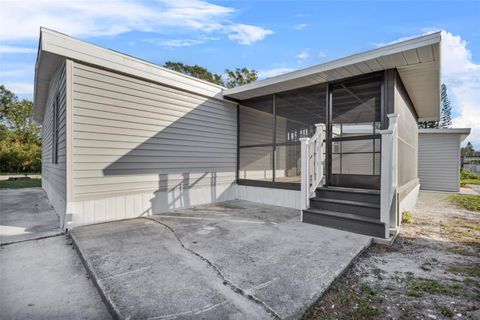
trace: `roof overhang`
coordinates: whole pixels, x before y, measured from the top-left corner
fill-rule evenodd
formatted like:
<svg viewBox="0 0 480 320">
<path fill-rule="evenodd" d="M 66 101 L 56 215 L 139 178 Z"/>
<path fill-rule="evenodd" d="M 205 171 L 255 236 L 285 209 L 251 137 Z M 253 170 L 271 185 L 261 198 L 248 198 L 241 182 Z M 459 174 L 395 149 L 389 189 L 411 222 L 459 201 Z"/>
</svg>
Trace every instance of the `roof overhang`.
<svg viewBox="0 0 480 320">
<path fill-rule="evenodd" d="M 460 142 L 463 142 L 470 133 L 471 132 L 471 128 L 434 128 L 430 129 L 419 129 L 419 134 L 455 134 L 460 135 Z"/>
<path fill-rule="evenodd" d="M 67 59 L 97 66 L 135 77 L 211 98 L 222 99 L 222 91 L 224 87 L 177 72 L 137 58 L 112 50 L 100 47 L 45 28 L 41 28 L 38 52 L 35 70 L 34 101 L 34 120 L 42 124 L 45 111 L 51 79 L 60 64 Z"/>
<path fill-rule="evenodd" d="M 224 90 L 223 96 L 241 101 L 246 99 L 289 90 L 338 80 L 389 69 L 397 69 L 400 77 L 413 103 L 420 121 L 438 120 L 440 115 L 440 52 L 441 32 L 431 34 L 400 42 L 314 66 L 230 89 Z"/>
</svg>

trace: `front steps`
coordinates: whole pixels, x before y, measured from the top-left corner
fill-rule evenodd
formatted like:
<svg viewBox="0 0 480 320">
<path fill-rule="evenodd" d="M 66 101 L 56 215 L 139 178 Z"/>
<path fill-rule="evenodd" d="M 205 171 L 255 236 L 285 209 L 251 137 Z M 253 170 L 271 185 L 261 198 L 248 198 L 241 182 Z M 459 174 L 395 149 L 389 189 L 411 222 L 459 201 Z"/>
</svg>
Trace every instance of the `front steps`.
<svg viewBox="0 0 480 320">
<path fill-rule="evenodd" d="M 303 222 L 310 223 L 352 232 L 381 238 L 385 238 L 385 224 L 380 221 L 380 191 L 378 190 L 331 187 L 323 187 L 317 189 L 316 196 L 310 199 L 310 208 L 303 211 Z"/>
</svg>

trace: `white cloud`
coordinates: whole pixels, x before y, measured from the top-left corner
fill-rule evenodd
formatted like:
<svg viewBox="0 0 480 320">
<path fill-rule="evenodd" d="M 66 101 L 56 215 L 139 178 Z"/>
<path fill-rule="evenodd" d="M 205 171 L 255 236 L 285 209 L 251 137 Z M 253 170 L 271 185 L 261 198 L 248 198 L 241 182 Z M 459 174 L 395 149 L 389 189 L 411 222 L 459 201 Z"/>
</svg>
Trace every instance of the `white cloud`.
<svg viewBox="0 0 480 320">
<path fill-rule="evenodd" d="M 454 35 L 446 31 L 442 31 L 442 46 L 441 50 L 442 56 L 442 82 L 446 84 L 447 88 L 447 93 L 452 101 L 452 105 L 458 115 L 452 119 L 453 127 L 468 127 L 472 128 L 471 134 L 465 141 L 470 141 L 475 145 L 476 149 L 480 149 L 480 64 L 475 64 L 472 59 L 472 54 L 468 47 L 468 43 L 458 35 Z"/>
<path fill-rule="evenodd" d="M 0 82 L 5 82 L 6 78 L 21 78 L 28 77 L 32 75 L 36 67 L 32 64 L 16 63 L 2 63 L 0 70 Z"/>
<path fill-rule="evenodd" d="M 34 48 L 31 48 L 15 46 L 1 45 L 0 46 L 0 53 L 7 54 L 21 54 L 25 53 L 26 54 L 31 53 L 35 53 L 38 51 Z"/>
<path fill-rule="evenodd" d="M 14 94 L 19 95 L 28 95 L 33 94 L 33 83 L 19 82 L 11 82 L 13 83 L 6 82 L 8 83 L 3 83 L 7 89 L 13 92 Z"/>
<path fill-rule="evenodd" d="M 309 51 L 311 50 L 307 49 L 302 50 L 298 55 L 295 56 L 300 60 L 300 61 L 305 60 L 310 57 Z"/>
<path fill-rule="evenodd" d="M 272 69 L 259 71 L 258 74 L 259 79 L 264 79 L 269 78 L 286 73 L 294 71 L 294 69 L 285 67 L 281 67 L 283 68 L 274 68 Z"/>
<path fill-rule="evenodd" d="M 217 37 L 204 37 L 206 38 L 196 39 L 171 39 L 167 40 L 165 39 L 145 39 L 142 41 L 146 42 L 165 47 L 182 47 L 191 46 L 195 45 L 202 44 L 210 40 L 219 40 L 219 38 Z"/>
<path fill-rule="evenodd" d="M 302 23 L 300 24 L 298 24 L 293 27 L 294 29 L 299 30 L 305 29 L 308 25 L 309 24 Z"/>
<path fill-rule="evenodd" d="M 231 32 L 227 37 L 232 40 L 236 40 L 239 44 L 248 45 L 252 44 L 257 41 L 262 40 L 267 36 L 273 34 L 273 31 L 259 27 L 250 25 L 241 24 L 237 24 L 230 27 Z"/>
<path fill-rule="evenodd" d="M 327 57 L 327 53 L 324 51 L 319 51 L 317 57 L 319 58 L 323 58 Z"/>
<path fill-rule="evenodd" d="M 200 0 L 163 0 L 138 2 L 131 0 L 112 0 L 56 1 L 48 0 L 26 1 L 17 1 L 7 0 L 1 2 L 0 19 L 0 41 L 9 41 L 29 40 L 38 38 L 39 26 L 50 28 L 70 35 L 82 37 L 116 35 L 131 31 L 162 33 L 178 32 L 183 33 L 190 31 L 201 33 L 215 33 L 228 35 L 230 39 L 235 40 L 242 44 L 249 44 L 263 39 L 273 32 L 261 27 L 235 23 L 228 20 L 235 10 L 229 7 L 213 4 Z"/>
</svg>

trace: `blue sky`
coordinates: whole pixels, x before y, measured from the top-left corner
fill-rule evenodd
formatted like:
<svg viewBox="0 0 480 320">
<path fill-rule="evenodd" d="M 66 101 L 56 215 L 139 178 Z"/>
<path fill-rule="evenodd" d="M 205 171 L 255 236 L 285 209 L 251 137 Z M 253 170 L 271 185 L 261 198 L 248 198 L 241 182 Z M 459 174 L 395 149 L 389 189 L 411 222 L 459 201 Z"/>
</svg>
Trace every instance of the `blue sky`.
<svg viewBox="0 0 480 320">
<path fill-rule="evenodd" d="M 261 77 L 267 77 L 316 64 L 347 55 L 374 48 L 380 45 L 437 30 L 443 30 L 442 75 L 454 107 L 454 126 L 474 128 L 470 138 L 480 150 L 480 49 L 480 1 L 251 1 L 213 1 L 179 0 L 139 1 L 120 0 L 96 2 L 88 1 L 17 1 L 2 0 L 0 6 L 0 82 L 22 97 L 31 98 L 33 90 L 33 77 L 39 26 L 45 26 L 78 38 L 159 64 L 169 60 L 202 65 L 215 72 L 222 73 L 225 68 L 248 67 L 259 71 Z"/>
</svg>

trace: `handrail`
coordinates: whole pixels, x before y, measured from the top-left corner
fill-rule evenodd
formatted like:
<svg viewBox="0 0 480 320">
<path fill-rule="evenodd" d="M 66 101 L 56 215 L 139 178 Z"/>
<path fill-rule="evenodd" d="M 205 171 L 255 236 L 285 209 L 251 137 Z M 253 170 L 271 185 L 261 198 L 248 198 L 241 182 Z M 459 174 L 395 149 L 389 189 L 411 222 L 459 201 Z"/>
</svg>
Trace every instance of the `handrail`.
<svg viewBox="0 0 480 320">
<path fill-rule="evenodd" d="M 316 133 L 310 138 L 301 138 L 301 201 L 300 206 L 302 210 L 309 208 L 309 199 L 314 195 L 317 188 L 322 185 L 324 179 L 323 172 L 323 146 L 325 126 L 324 124 L 316 124 Z"/>
<path fill-rule="evenodd" d="M 388 129 L 379 131 L 382 136 L 381 143 L 381 185 L 380 208 L 380 221 L 385 224 L 385 238 L 389 238 L 390 218 L 392 208 L 396 211 L 395 198 L 397 190 L 398 158 L 398 135 L 397 128 L 398 114 L 388 114 L 387 116 L 389 120 L 389 125 Z"/>
</svg>

